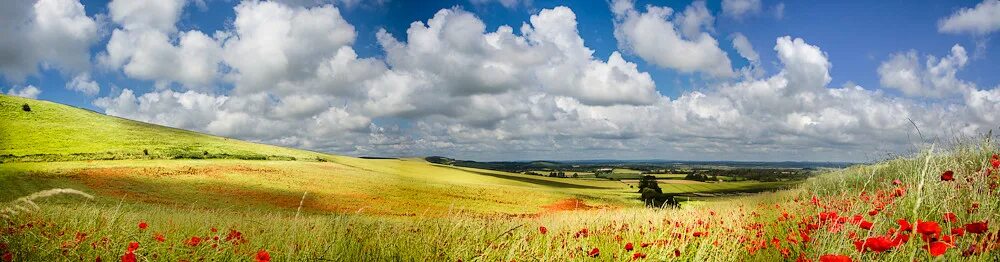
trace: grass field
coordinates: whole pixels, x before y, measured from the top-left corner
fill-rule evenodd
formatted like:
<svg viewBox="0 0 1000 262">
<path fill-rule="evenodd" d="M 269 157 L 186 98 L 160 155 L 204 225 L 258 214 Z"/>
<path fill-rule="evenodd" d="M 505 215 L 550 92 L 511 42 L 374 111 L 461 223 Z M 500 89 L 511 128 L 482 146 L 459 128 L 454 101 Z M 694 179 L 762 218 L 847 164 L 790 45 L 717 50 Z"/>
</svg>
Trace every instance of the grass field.
<svg viewBox="0 0 1000 262">
<path fill-rule="evenodd" d="M 361 159 L 255 144 L 133 122 L 45 102 L 0 96 L 4 161 L 0 166 L 0 259 L 9 261 L 117 261 L 133 257 L 140 261 L 251 261 L 263 252 L 277 261 L 622 261 L 630 260 L 729 261 L 821 261 L 822 256 L 844 255 L 856 261 L 997 261 L 1000 257 L 1000 232 L 992 222 L 1000 219 L 997 183 L 1000 167 L 996 140 L 974 140 L 944 151 L 929 150 L 918 155 L 821 174 L 800 184 L 737 182 L 711 183 L 681 180 L 661 180 L 665 192 L 716 192 L 784 190 L 750 195 L 737 195 L 686 202 L 678 209 L 643 208 L 634 189 L 619 180 L 553 178 L 432 164 L 416 159 Z M 212 149 L 207 159 L 193 159 L 185 154 Z M 44 196 L 50 188 L 81 190 L 79 194 L 63 191 Z M 21 103 L 31 103 L 32 112 L 21 112 Z M 946 171 L 952 171 L 954 179 L 941 179 Z M 900 220 L 917 226 L 902 229 Z"/>
<path fill-rule="evenodd" d="M 286 160 L 297 159 L 302 160 L 335 159 L 337 156 L 253 143 L 160 126 L 108 116 L 90 111 L 43 101 L 4 95 L 0 95 L 0 142 L 0 161 L 56 161 L 79 160 L 210 158 L 223 158 L 259 160 L 263 159 Z M 24 112 L 21 107 L 26 104 L 30 106 L 31 112 Z"/>
</svg>

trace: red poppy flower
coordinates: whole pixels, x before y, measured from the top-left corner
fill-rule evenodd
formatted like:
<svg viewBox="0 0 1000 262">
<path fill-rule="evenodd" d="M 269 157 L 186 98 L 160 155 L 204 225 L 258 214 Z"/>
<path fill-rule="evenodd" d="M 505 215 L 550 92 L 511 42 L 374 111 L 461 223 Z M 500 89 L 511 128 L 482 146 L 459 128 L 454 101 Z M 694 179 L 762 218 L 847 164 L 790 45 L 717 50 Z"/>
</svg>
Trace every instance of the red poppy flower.
<svg viewBox="0 0 1000 262">
<path fill-rule="evenodd" d="M 137 242 L 130 242 L 127 247 L 127 253 L 131 253 L 135 251 L 139 248 L 139 243 Z"/>
<path fill-rule="evenodd" d="M 675 257 L 680 257 L 681 253 L 682 252 L 678 249 L 675 249 L 674 252 Z"/>
<path fill-rule="evenodd" d="M 574 238 L 587 237 L 589 236 L 589 230 L 585 228 L 577 232 L 574 236 Z"/>
<path fill-rule="evenodd" d="M 547 234 L 548 231 L 546 227 L 542 226 L 540 226 L 538 230 L 539 230 L 540 234 Z"/>
<path fill-rule="evenodd" d="M 946 212 L 945 214 L 944 212 L 944 220 L 951 223 L 956 223 L 957 221 L 957 217 L 954 213 L 950 212 Z"/>
<path fill-rule="evenodd" d="M 231 242 L 234 244 L 239 244 L 247 242 L 244 238 L 241 232 L 231 229 L 230 230 L 225 239 L 227 242 Z"/>
<path fill-rule="evenodd" d="M 909 235 L 907 234 L 899 234 L 895 236 L 892 241 L 894 246 L 898 246 L 906 243 L 909 239 Z"/>
<path fill-rule="evenodd" d="M 873 223 L 869 221 L 862 221 L 859 225 L 861 228 L 867 230 L 871 230 L 873 226 Z"/>
<path fill-rule="evenodd" d="M 852 261 L 851 257 L 846 255 L 832 254 L 825 254 L 827 255 L 822 255 L 819 260 L 821 262 L 852 262 Z"/>
<path fill-rule="evenodd" d="M 646 254 L 639 252 L 633 254 L 632 259 L 633 260 L 645 259 L 647 256 Z"/>
<path fill-rule="evenodd" d="M 970 233 L 979 234 L 986 233 L 988 230 L 988 222 L 973 222 L 975 223 L 970 223 L 965 225 L 965 230 L 969 232 Z"/>
<path fill-rule="evenodd" d="M 898 179 L 896 179 L 892 181 L 893 185 L 901 185 L 902 183 L 902 181 Z"/>
<path fill-rule="evenodd" d="M 872 209 L 874 210 L 870 210 L 868 213 L 869 216 L 875 216 L 880 212 L 876 209 Z"/>
<path fill-rule="evenodd" d="M 193 236 L 185 243 L 189 246 L 193 247 L 197 246 L 201 243 L 202 239 L 201 238 L 196 236 Z"/>
<path fill-rule="evenodd" d="M 898 221 L 896 222 L 900 225 L 899 230 L 899 231 L 904 232 L 910 231 L 913 229 L 912 226 L 907 220 L 903 219 L 896 220 Z"/>
<path fill-rule="evenodd" d="M 994 154 L 992 157 L 990 162 L 993 168 L 1000 168 L 1000 156 L 999 158 L 997 154 Z"/>
<path fill-rule="evenodd" d="M 854 215 L 851 219 L 851 223 L 854 224 L 861 224 L 864 219 L 862 215 Z"/>
<path fill-rule="evenodd" d="M 880 236 L 876 237 L 871 237 L 863 241 L 855 241 L 854 244 L 857 250 L 862 252 L 868 250 L 876 252 L 884 252 L 889 250 L 895 247 L 894 241 L 884 236 Z"/>
<path fill-rule="evenodd" d="M 634 248 L 633 243 L 629 242 L 630 243 L 627 243 L 624 247 L 626 251 L 632 251 Z"/>
<path fill-rule="evenodd" d="M 919 221 L 918 219 L 917 226 L 917 232 L 923 235 L 931 235 L 940 233 L 941 229 L 937 222 L 931 221 Z"/>
<path fill-rule="evenodd" d="M 589 253 L 588 251 L 588 256 L 593 257 L 598 257 L 600 254 L 600 250 L 597 248 L 593 248 Z"/>
<path fill-rule="evenodd" d="M 959 236 L 963 236 L 965 235 L 965 231 L 964 228 L 958 227 L 951 229 L 951 234 Z"/>
<path fill-rule="evenodd" d="M 156 233 L 153 238 L 154 238 L 155 241 L 163 243 L 161 242 L 164 242 L 166 240 L 163 234 L 161 233 Z"/>
<path fill-rule="evenodd" d="M 949 247 L 949 245 L 943 242 L 938 241 L 930 243 L 924 248 L 928 250 L 932 257 L 933 256 L 938 256 L 942 255 L 946 252 Z"/>
<path fill-rule="evenodd" d="M 268 262 L 272 259 L 271 258 L 269 254 L 266 250 L 262 249 L 258 251 L 255 258 L 256 260 L 256 262 Z"/>
<path fill-rule="evenodd" d="M 215 233 L 219 230 L 217 228 L 213 227 L 211 229 L 210 227 L 210 231 L 213 233 Z"/>
<path fill-rule="evenodd" d="M 953 235 L 942 235 L 939 241 L 953 246 L 955 242 L 955 236 Z"/>
<path fill-rule="evenodd" d="M 121 257 L 121 261 L 124 262 L 137 262 L 137 260 L 135 254 L 131 252 L 127 252 Z"/>
<path fill-rule="evenodd" d="M 972 203 L 970 207 L 967 209 L 967 213 L 971 214 L 972 213 L 976 212 L 980 208 L 980 204 L 978 203 Z"/>
<path fill-rule="evenodd" d="M 950 170 L 947 170 L 941 174 L 941 180 L 944 181 L 953 181 L 954 179 L 954 172 Z"/>
<path fill-rule="evenodd" d="M 144 230 L 148 228 L 148 224 L 144 221 L 140 221 L 138 225 L 138 227 L 140 230 Z"/>
<path fill-rule="evenodd" d="M 2 257 L 0 257 L 5 262 L 9 262 L 13 261 L 13 254 L 10 252 L 6 252 L 4 253 L 3 253 Z"/>
</svg>

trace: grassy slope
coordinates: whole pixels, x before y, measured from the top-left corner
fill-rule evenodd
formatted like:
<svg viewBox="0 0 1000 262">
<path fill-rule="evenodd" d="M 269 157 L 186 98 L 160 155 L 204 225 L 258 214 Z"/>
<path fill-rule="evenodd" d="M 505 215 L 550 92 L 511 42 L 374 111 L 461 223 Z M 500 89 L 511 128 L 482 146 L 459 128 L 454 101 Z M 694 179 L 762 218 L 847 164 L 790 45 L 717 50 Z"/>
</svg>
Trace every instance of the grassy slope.
<svg viewBox="0 0 1000 262">
<path fill-rule="evenodd" d="M 308 195 L 303 204 L 304 211 L 319 213 L 350 213 L 359 212 L 408 216 L 454 212 L 528 214 L 543 211 L 544 206 L 568 198 L 579 198 L 598 205 L 634 205 L 638 203 L 625 185 L 615 182 L 559 179 L 539 179 L 517 174 L 433 165 L 419 159 L 364 159 L 331 155 L 246 142 L 112 117 L 50 102 L 0 95 L 0 134 L 3 138 L 0 155 L 7 155 L 0 167 L 0 201 L 9 201 L 36 191 L 56 187 L 76 188 L 97 196 L 98 201 L 113 202 L 124 199 L 143 203 L 208 208 L 283 210 L 297 209 L 304 193 Z M 307 161 L 260 161 L 255 156 L 284 160 L 293 158 Z M 189 157 L 234 158 L 238 159 L 181 160 Z M 93 161 L 93 159 L 128 159 L 128 161 Z M 31 112 L 21 111 L 22 104 L 30 104 Z M 143 155 L 142 149 L 148 149 L 150 156 Z"/>
<path fill-rule="evenodd" d="M 269 157 L 283 159 L 293 158 L 300 159 L 335 158 L 325 154 L 247 142 L 118 118 L 51 102 L 4 95 L 0 95 L 0 153 L 0 160 L 11 161 L 36 161 L 101 159 L 184 158 L 227 158 L 256 159 Z M 31 112 L 22 111 L 22 104 L 29 104 Z M 147 149 L 149 157 L 142 151 Z"/>
</svg>

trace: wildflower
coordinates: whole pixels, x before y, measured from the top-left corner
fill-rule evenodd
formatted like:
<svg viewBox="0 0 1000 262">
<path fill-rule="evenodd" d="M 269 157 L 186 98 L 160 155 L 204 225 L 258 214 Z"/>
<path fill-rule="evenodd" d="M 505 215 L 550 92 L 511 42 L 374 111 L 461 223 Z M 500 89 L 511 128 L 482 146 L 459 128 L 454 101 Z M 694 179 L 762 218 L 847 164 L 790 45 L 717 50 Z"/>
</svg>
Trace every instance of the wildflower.
<svg viewBox="0 0 1000 262">
<path fill-rule="evenodd" d="M 980 204 L 978 203 L 972 203 L 968 209 L 967 208 L 967 213 L 972 214 L 970 213 L 975 213 L 980 208 Z"/>
<path fill-rule="evenodd" d="M 271 258 L 269 254 L 266 250 L 262 249 L 258 251 L 255 258 L 256 258 L 256 262 L 269 262 Z"/>
<path fill-rule="evenodd" d="M 675 257 L 680 257 L 681 253 L 682 252 L 678 249 L 675 249 L 674 252 Z"/>
<path fill-rule="evenodd" d="M 932 235 L 940 233 L 941 229 L 937 222 L 931 221 L 919 221 L 918 219 L 917 226 L 917 232 L 923 235 Z"/>
<path fill-rule="evenodd" d="M 892 242 L 894 246 L 898 246 L 906 243 L 909 239 L 909 235 L 907 234 L 898 234 L 893 238 Z"/>
<path fill-rule="evenodd" d="M 985 233 L 988 231 L 988 222 L 976 222 L 972 223 L 969 223 L 964 226 L 966 231 L 970 233 L 976 234 L 980 234 Z"/>
<path fill-rule="evenodd" d="M 889 250 L 895 247 L 894 241 L 884 236 L 880 236 L 876 237 L 871 237 L 863 241 L 855 241 L 854 244 L 857 250 L 861 252 L 868 250 L 876 252 L 884 252 Z"/>
<path fill-rule="evenodd" d="M 156 233 L 153 238 L 155 241 L 163 243 L 161 242 L 164 242 L 166 240 L 163 234 L 161 233 Z"/>
<path fill-rule="evenodd" d="M 124 262 L 136 262 L 137 260 L 134 252 L 139 248 L 139 243 L 137 242 L 130 242 L 127 247 L 125 254 L 121 257 L 121 261 Z"/>
<path fill-rule="evenodd" d="M 589 253 L 588 251 L 588 256 L 593 257 L 598 257 L 600 255 L 600 251 L 599 249 L 595 247 Z"/>
<path fill-rule="evenodd" d="M 189 246 L 193 247 L 197 246 L 201 243 L 202 239 L 201 238 L 196 236 L 193 236 L 185 243 Z"/>
<path fill-rule="evenodd" d="M 965 231 L 964 228 L 961 227 L 951 228 L 951 234 L 959 236 L 963 236 L 965 235 Z"/>
<path fill-rule="evenodd" d="M 819 260 L 821 262 L 852 262 L 852 261 L 851 257 L 846 255 L 832 254 L 825 254 L 827 255 L 822 255 Z"/>
<path fill-rule="evenodd" d="M 647 257 L 647 255 L 643 253 L 639 252 L 637 252 L 633 254 L 632 259 L 633 260 L 643 259 Z"/>
<path fill-rule="evenodd" d="M 999 158 L 997 154 L 994 154 L 991 159 L 990 162 L 993 168 L 1000 168 L 1000 156 Z"/>
<path fill-rule="evenodd" d="M 583 228 L 574 235 L 574 238 L 587 237 L 589 236 L 589 230 L 585 228 Z"/>
<path fill-rule="evenodd" d="M 870 216 L 876 216 L 879 212 L 879 210 L 875 209 L 873 209 L 868 212 L 869 217 Z"/>
<path fill-rule="evenodd" d="M 869 230 L 871 230 L 873 227 L 873 223 L 869 221 L 862 221 L 859 225 L 862 229 Z"/>
<path fill-rule="evenodd" d="M 945 243 L 940 241 L 930 243 L 924 248 L 928 250 L 932 257 L 933 256 L 938 256 L 942 255 L 946 252 L 949 247 L 949 245 Z"/>
<path fill-rule="evenodd" d="M 13 259 L 13 255 L 10 251 L 3 253 L 2 258 L 3 261 L 6 262 L 11 262 Z"/>
<path fill-rule="evenodd" d="M 957 217 L 954 213 L 950 212 L 946 212 L 945 214 L 944 212 L 944 220 L 950 223 L 956 223 L 957 221 Z"/>
<path fill-rule="evenodd" d="M 859 215 L 853 215 L 850 221 L 853 224 L 859 224 L 864 220 L 863 216 Z"/>
<path fill-rule="evenodd" d="M 242 233 L 238 231 L 231 229 L 229 233 L 227 235 L 225 239 L 227 242 L 231 242 L 235 244 L 245 243 L 246 241 L 243 237 Z"/>
<path fill-rule="evenodd" d="M 624 247 L 626 251 L 632 251 L 634 248 L 633 243 L 629 242 L 630 243 L 627 243 Z"/>
<path fill-rule="evenodd" d="M 137 260 L 135 254 L 131 252 L 127 252 L 126 254 L 121 257 L 121 261 L 124 262 L 137 262 Z"/>
<path fill-rule="evenodd" d="M 147 222 L 143 221 L 140 221 L 138 225 L 138 227 L 140 230 L 144 230 L 148 228 L 148 226 Z"/>
<path fill-rule="evenodd" d="M 213 227 L 211 229 L 210 227 L 210 231 L 213 233 L 215 233 L 219 230 L 217 228 Z"/>
<path fill-rule="evenodd" d="M 892 181 L 893 185 L 901 185 L 902 183 L 902 181 L 898 179 L 896 179 Z"/>
<path fill-rule="evenodd" d="M 954 181 L 954 172 L 950 170 L 947 170 L 941 174 L 941 180 L 944 181 Z"/>
<path fill-rule="evenodd" d="M 548 230 L 546 227 L 542 226 L 541 225 L 538 229 L 541 235 L 542 234 L 544 235 L 547 234 Z"/>
<path fill-rule="evenodd" d="M 907 220 L 903 219 L 900 219 L 896 222 L 900 225 L 899 230 L 903 232 L 910 231 L 914 228 L 912 226 Z"/>
</svg>

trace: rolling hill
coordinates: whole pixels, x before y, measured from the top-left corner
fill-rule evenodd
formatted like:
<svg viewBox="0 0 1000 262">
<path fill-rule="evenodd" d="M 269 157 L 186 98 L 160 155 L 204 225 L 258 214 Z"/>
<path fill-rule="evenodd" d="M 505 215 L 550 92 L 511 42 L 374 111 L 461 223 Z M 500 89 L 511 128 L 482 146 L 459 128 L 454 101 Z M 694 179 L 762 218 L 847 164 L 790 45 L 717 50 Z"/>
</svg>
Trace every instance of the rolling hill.
<svg viewBox="0 0 1000 262">
<path fill-rule="evenodd" d="M 0 181 L 7 190 L 0 192 L 0 201 L 7 201 L 40 190 L 56 187 L 70 187 L 95 195 L 98 201 L 119 201 L 124 198 L 136 203 L 195 206 L 202 208 L 249 208 L 269 210 L 297 210 L 301 204 L 303 211 L 317 213 L 366 213 L 403 216 L 444 214 L 450 212 L 468 212 L 474 214 L 532 214 L 544 211 L 547 205 L 569 199 L 584 199 L 594 205 L 623 206 L 636 205 L 635 196 L 624 183 L 601 180 L 568 180 L 434 164 L 421 159 L 370 159 L 333 155 L 248 142 L 119 118 L 51 102 L 0 95 L 0 136 L 4 142 L 0 148 Z M 29 105 L 30 111 L 23 110 L 23 105 Z"/>
<path fill-rule="evenodd" d="M 328 160 L 337 157 L 326 154 L 248 142 L 109 116 L 91 111 L 51 102 L 4 95 L 0 95 L 0 161 L 9 162 L 84 160 L 143 159 L 222 158 L 235 159 Z M 30 111 L 24 111 L 24 105 L 30 106 Z"/>
</svg>

